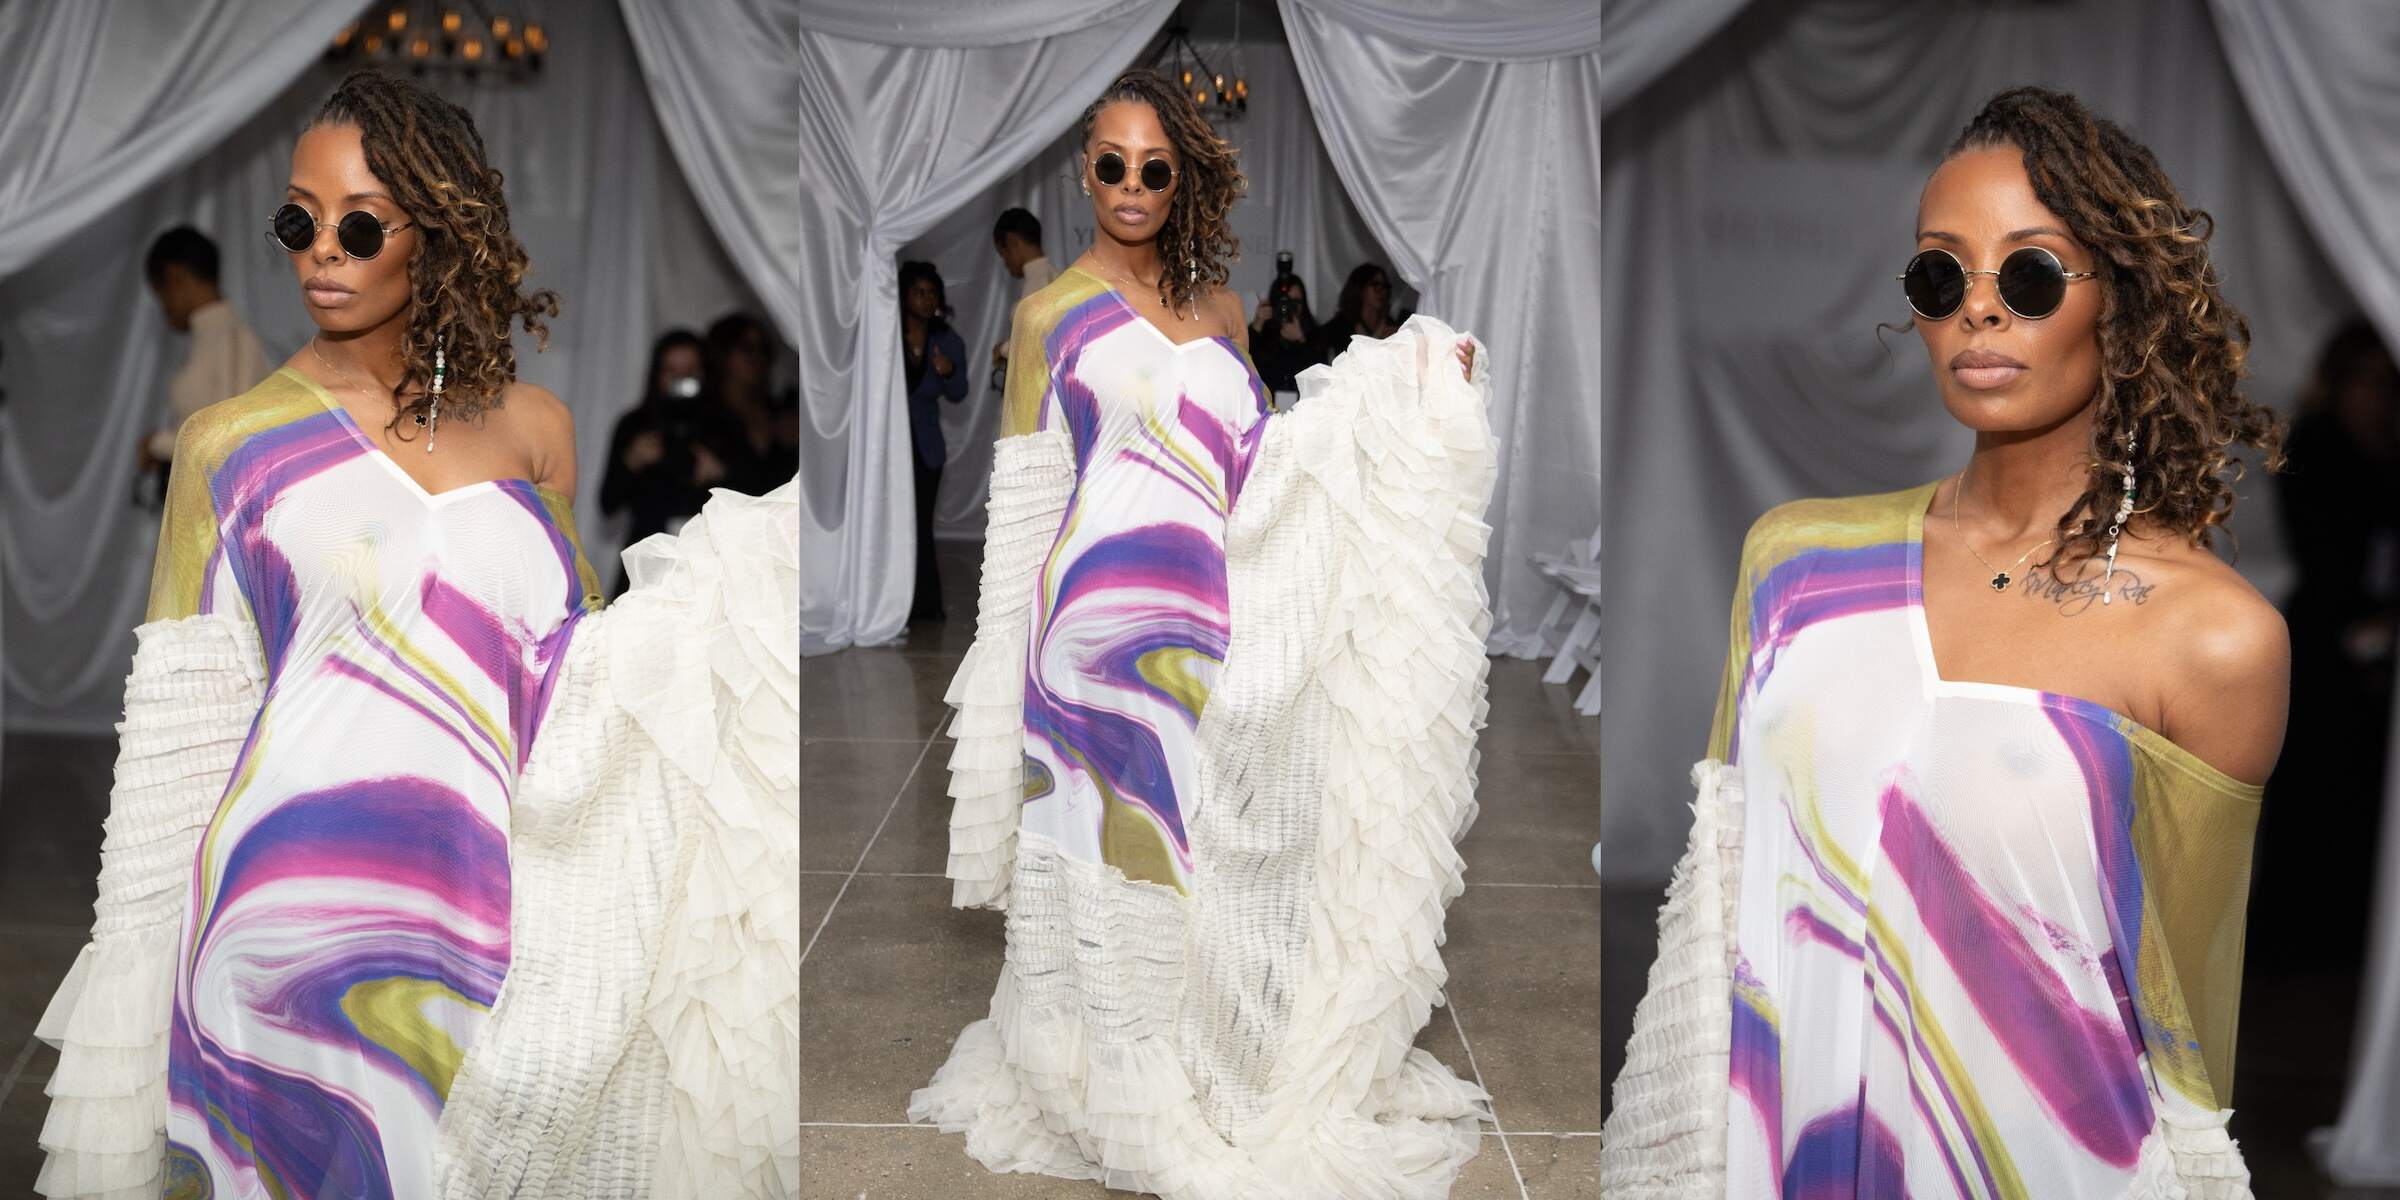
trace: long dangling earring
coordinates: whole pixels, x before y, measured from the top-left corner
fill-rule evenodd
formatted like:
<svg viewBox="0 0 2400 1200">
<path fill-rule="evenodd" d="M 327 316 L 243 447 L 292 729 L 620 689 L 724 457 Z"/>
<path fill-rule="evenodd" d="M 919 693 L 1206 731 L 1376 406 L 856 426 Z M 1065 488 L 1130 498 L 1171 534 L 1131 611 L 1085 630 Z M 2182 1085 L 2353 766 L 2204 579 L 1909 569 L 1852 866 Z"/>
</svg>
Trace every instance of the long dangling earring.
<svg viewBox="0 0 2400 1200">
<path fill-rule="evenodd" d="M 1196 258 L 1187 258 L 1187 281 L 1191 286 L 1192 319 L 1198 320 L 1196 281 L 1197 277 Z"/>
<path fill-rule="evenodd" d="M 444 389 L 446 377 L 445 340 L 438 340 L 430 392 L 427 426 L 428 430 L 427 451 L 431 453 L 434 446 L 434 435 L 438 420 L 439 399 Z"/>
<path fill-rule="evenodd" d="M 2126 461 L 2123 465 L 2122 475 L 2123 493 L 2108 533 L 2108 543 L 2101 598 L 2102 604 L 2107 605 L 2111 602 L 2110 586 L 2122 531 L 2136 505 L 2136 479 L 2133 460 L 2137 445 L 2135 435 L 2129 431 L 2125 436 Z"/>
</svg>

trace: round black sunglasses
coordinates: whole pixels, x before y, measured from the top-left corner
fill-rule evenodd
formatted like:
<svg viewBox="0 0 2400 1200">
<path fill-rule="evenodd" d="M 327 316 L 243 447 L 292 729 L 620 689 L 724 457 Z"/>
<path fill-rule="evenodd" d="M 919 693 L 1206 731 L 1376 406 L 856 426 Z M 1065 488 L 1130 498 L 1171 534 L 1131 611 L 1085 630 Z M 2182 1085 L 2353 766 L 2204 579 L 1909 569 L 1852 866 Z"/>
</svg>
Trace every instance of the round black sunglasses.
<svg viewBox="0 0 2400 1200">
<path fill-rule="evenodd" d="M 336 231 L 337 241 L 344 253 L 352 259 L 371 260 L 380 253 L 390 235 L 411 227 L 411 225 L 385 226 L 376 215 L 363 210 L 353 210 L 331 225 Z M 276 210 L 270 218 L 269 237 L 287 251 L 295 254 L 307 251 L 314 242 L 319 230 L 328 227 L 299 205 L 289 202 Z"/>
<path fill-rule="evenodd" d="M 1963 304 L 1971 276 L 1994 275 L 2000 299 L 2009 311 L 2021 319 L 2039 319 L 2054 314 L 2063 303 L 2068 282 L 2096 277 L 2096 272 L 2068 272 L 2056 255 L 2044 247 L 2026 246 L 2009 253 L 1997 270 L 1968 270 L 1951 251 L 1935 247 L 1918 252 L 1898 278 L 1914 313 L 1928 320 L 1944 320 L 1957 313 Z"/>
</svg>

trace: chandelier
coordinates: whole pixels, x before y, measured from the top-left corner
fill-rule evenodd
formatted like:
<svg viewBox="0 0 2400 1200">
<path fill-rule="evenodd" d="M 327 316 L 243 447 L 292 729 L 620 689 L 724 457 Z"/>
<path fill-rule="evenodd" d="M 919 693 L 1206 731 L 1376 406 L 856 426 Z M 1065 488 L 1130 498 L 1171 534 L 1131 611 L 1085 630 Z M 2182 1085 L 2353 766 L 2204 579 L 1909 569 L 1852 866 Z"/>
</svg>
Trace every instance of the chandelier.
<svg viewBox="0 0 2400 1200">
<path fill-rule="evenodd" d="M 1248 83 L 1241 71 L 1239 44 L 1240 3 L 1235 4 L 1233 74 L 1213 70 L 1189 38 L 1189 27 L 1180 23 L 1169 26 L 1159 47 L 1144 65 L 1179 82 L 1207 118 L 1227 120 L 1237 118 L 1247 113 Z"/>
<path fill-rule="evenodd" d="M 417 3 L 401 0 L 374 5 L 362 19 L 338 31 L 326 53 L 329 62 L 405 67 L 417 72 L 433 69 L 506 76 L 528 75 L 539 71 L 550 48 L 545 25 L 532 17 L 497 14 L 478 0 L 447 3 Z"/>
</svg>

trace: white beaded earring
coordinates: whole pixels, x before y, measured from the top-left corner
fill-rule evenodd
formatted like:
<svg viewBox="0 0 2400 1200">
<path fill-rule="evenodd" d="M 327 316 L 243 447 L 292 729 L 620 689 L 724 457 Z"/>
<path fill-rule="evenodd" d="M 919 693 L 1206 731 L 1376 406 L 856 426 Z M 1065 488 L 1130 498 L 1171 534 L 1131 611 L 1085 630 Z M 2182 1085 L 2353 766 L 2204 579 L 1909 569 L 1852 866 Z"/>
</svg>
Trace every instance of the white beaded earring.
<svg viewBox="0 0 2400 1200">
<path fill-rule="evenodd" d="M 2136 505 L 2136 479 L 2133 459 L 2137 445 L 2136 437 L 2129 431 L 2125 436 L 2126 459 L 2122 469 L 2123 492 L 2107 535 L 2109 540 L 2106 555 L 2106 563 L 2101 594 L 2101 602 L 2107 606 L 2111 600 L 2110 586 L 2122 531 Z"/>
<path fill-rule="evenodd" d="M 438 339 L 429 399 L 427 420 L 428 436 L 426 447 L 428 453 L 432 453 L 436 425 L 438 421 L 438 411 L 439 399 L 444 389 L 446 374 L 445 342 Z"/>
<path fill-rule="evenodd" d="M 1187 280 L 1191 285 L 1192 319 L 1198 320 L 1196 281 L 1197 277 L 1196 258 L 1187 258 Z"/>
</svg>

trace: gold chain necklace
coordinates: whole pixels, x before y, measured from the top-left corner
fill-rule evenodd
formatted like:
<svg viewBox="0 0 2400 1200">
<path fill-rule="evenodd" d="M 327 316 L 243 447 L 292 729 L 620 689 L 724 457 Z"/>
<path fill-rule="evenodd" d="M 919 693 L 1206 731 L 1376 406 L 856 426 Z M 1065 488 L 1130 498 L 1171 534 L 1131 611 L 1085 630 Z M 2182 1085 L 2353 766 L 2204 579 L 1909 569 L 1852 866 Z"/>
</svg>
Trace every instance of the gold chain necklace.
<svg viewBox="0 0 2400 1200">
<path fill-rule="evenodd" d="M 2012 581 L 2014 571 L 2033 553 L 2050 544 L 2053 539 L 2045 538 L 2018 556 L 2006 569 L 1996 568 L 1976 550 L 1965 534 L 1958 517 L 1960 496 L 1963 491 L 1964 470 L 1956 478 L 1953 490 L 1952 520 L 1955 533 L 1959 540 L 1986 569 L 1995 572 L 1988 584 L 1994 592 L 2005 592 Z"/>
</svg>

